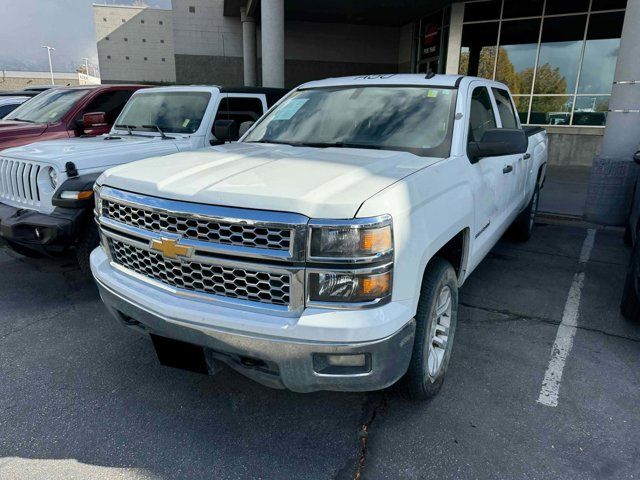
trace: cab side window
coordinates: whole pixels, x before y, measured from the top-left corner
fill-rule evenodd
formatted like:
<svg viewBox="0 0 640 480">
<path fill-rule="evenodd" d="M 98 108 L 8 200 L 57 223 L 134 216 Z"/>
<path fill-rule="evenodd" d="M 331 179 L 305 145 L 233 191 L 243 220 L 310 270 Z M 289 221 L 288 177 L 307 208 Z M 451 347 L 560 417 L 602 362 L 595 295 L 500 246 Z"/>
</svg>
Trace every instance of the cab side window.
<svg viewBox="0 0 640 480">
<path fill-rule="evenodd" d="M 485 130 L 497 128 L 496 120 L 489 93 L 486 87 L 475 87 L 472 93 L 470 112 L 469 129 L 468 142 L 476 142 L 481 140 Z"/>
<path fill-rule="evenodd" d="M 500 116 L 502 124 L 502 128 L 517 129 L 518 127 L 516 116 L 510 96 L 508 92 L 502 89 L 493 88 L 492 90 L 496 101 L 499 116 Z"/>
<path fill-rule="evenodd" d="M 112 90 L 98 95 L 83 109 L 76 120 L 81 122 L 83 113 L 104 112 L 106 116 L 107 123 L 113 123 L 123 108 L 126 103 L 134 92 L 133 90 Z"/>
<path fill-rule="evenodd" d="M 221 99 L 218 109 L 215 120 L 235 120 L 238 125 L 246 121 L 255 121 L 264 114 L 262 101 L 258 98 L 254 97 L 235 97 L 229 96 Z"/>
</svg>

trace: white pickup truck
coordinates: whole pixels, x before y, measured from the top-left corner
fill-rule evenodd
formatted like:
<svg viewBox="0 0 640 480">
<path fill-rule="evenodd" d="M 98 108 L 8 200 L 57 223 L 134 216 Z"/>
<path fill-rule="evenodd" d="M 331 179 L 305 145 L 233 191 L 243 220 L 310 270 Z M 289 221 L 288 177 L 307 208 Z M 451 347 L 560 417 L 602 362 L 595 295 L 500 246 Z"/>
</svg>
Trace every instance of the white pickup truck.
<svg viewBox="0 0 640 480">
<path fill-rule="evenodd" d="M 287 92 L 281 89 L 255 88 L 230 88 L 211 86 L 176 86 L 138 90 L 129 100 L 120 114 L 109 134 L 97 137 L 45 141 L 3 150 L 0 154 L 0 234 L 15 251 L 28 256 L 58 253 L 74 245 L 81 268 L 89 273 L 89 254 L 98 244 L 98 234 L 93 221 L 93 185 L 97 177 L 107 168 L 141 159 L 204 148 L 219 142 L 213 133 L 215 122 L 233 120 L 239 123 L 257 120 L 264 112 Z"/>
<path fill-rule="evenodd" d="M 547 134 L 541 129 L 522 130 L 507 86 L 473 77 L 396 74 L 337 78 L 307 83 L 294 90 L 251 127 L 240 141 L 201 151 L 145 160 L 107 170 L 96 182 L 96 215 L 103 244 L 91 254 L 91 267 L 105 305 L 123 324 L 150 334 L 161 363 L 211 373 L 221 362 L 266 385 L 301 392 L 321 390 L 365 391 L 384 388 L 402 378 L 412 398 L 427 399 L 439 390 L 449 363 L 456 325 L 459 288 L 508 228 L 523 241 L 531 235 L 547 156 Z"/>
</svg>

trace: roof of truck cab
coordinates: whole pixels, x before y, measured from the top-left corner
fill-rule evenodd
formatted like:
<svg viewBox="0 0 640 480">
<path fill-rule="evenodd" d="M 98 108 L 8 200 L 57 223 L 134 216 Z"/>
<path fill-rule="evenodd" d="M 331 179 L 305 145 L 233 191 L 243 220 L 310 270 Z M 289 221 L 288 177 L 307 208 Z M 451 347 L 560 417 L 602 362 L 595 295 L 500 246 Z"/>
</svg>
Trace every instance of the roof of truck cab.
<svg viewBox="0 0 640 480">
<path fill-rule="evenodd" d="M 420 85 L 438 87 L 449 87 L 453 88 L 457 87 L 463 78 L 472 78 L 459 75 L 434 75 L 429 78 L 424 74 L 370 74 L 364 75 L 330 78 L 322 80 L 314 81 L 303 84 L 298 88 L 317 88 L 338 86 L 357 85 Z"/>
<path fill-rule="evenodd" d="M 153 87 L 145 89 L 145 92 L 164 91 L 176 91 L 197 92 L 199 91 L 227 93 L 260 93 L 269 95 L 270 94 L 283 94 L 290 91 L 286 89 L 254 87 L 233 87 L 214 85 L 180 85 L 178 86 L 163 86 Z"/>
</svg>

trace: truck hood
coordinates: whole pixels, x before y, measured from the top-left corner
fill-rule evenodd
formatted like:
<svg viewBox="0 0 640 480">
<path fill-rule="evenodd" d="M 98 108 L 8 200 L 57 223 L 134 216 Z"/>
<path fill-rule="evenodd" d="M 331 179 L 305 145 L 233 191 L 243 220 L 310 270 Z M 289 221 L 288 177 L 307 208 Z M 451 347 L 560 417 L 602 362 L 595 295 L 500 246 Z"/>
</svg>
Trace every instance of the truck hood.
<svg viewBox="0 0 640 480">
<path fill-rule="evenodd" d="M 437 158 L 426 158 L 403 152 L 362 149 L 296 147 L 285 145 L 237 143 L 196 151 L 149 159 L 107 170 L 100 181 L 102 185 L 150 196 L 205 204 L 299 213 L 315 218 L 353 218 L 364 201 L 386 187 L 417 171 L 441 160 Z"/>
<path fill-rule="evenodd" d="M 24 122 L 9 120 L 0 120 L 0 141 L 4 138 L 10 138 L 29 135 L 38 136 L 45 132 L 47 129 L 47 124 L 39 124 Z"/>
<path fill-rule="evenodd" d="M 163 140 L 159 137 L 124 136 L 110 139 L 106 136 L 55 140 L 36 142 L 24 146 L 6 149 L 0 155 L 6 157 L 53 165 L 61 171 L 65 169 L 66 162 L 73 162 L 80 171 L 108 167 L 149 157 L 174 153 L 178 151 L 174 140 Z"/>
</svg>

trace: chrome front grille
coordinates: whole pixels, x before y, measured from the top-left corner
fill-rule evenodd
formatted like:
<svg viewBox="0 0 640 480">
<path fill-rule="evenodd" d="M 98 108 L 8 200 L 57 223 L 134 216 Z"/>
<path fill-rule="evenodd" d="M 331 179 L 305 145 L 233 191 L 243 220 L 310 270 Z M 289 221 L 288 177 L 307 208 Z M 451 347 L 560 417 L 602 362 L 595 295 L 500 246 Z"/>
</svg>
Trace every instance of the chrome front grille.
<svg viewBox="0 0 640 480">
<path fill-rule="evenodd" d="M 109 239 L 108 243 L 112 259 L 116 263 L 134 272 L 177 288 L 200 293 L 211 294 L 231 298 L 284 306 L 290 305 L 290 288 L 291 280 L 289 274 L 278 274 L 262 271 L 255 271 L 244 268 L 235 268 L 218 265 L 167 259 L 160 254 L 142 249 L 114 239 Z"/>
<path fill-rule="evenodd" d="M 0 199 L 35 206 L 40 205 L 41 199 L 41 194 L 38 186 L 37 179 L 39 173 L 42 167 L 40 165 L 30 162 L 0 158 Z"/>
<path fill-rule="evenodd" d="M 103 215 L 108 218 L 121 223 L 154 232 L 177 234 L 183 238 L 221 244 L 257 248 L 279 250 L 289 250 L 291 246 L 293 230 L 289 228 L 282 228 L 226 222 L 217 219 L 207 218 L 156 211 L 109 200 L 103 200 Z"/>
<path fill-rule="evenodd" d="M 103 186 L 99 191 L 96 211 L 104 248 L 114 268 L 173 294 L 250 310 L 267 311 L 276 315 L 295 316 L 304 309 L 304 260 L 308 217 L 297 214 L 205 205 L 140 195 Z"/>
</svg>

